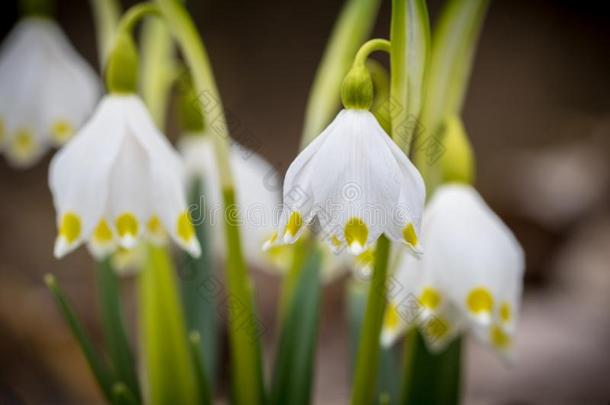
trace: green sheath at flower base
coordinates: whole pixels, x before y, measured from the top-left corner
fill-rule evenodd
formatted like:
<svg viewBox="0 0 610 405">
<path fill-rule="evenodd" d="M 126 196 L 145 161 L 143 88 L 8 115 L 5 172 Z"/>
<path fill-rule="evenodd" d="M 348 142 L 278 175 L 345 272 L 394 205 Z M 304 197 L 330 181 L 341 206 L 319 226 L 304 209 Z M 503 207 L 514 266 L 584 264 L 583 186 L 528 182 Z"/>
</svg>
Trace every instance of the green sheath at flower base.
<svg viewBox="0 0 610 405">
<path fill-rule="evenodd" d="M 21 15 L 28 16 L 51 17 L 55 14 L 56 4 L 55 0 L 21 0 L 19 3 Z"/>
<path fill-rule="evenodd" d="M 352 67 L 345 78 L 342 85 L 341 92 L 341 96 L 342 102 L 345 108 L 354 109 L 362 109 L 369 110 L 373 102 L 373 84 L 371 76 L 369 72 L 365 66 L 360 64 Z"/>
<path fill-rule="evenodd" d="M 390 42 L 383 39 L 374 39 L 368 41 L 360 47 L 354 59 L 354 63 L 344 79 L 341 89 L 341 96 L 344 107 L 350 109 L 370 109 L 373 102 L 373 82 L 370 74 L 365 64 L 368 57 L 373 51 L 384 51 L 389 53 L 390 49 Z"/>
<path fill-rule="evenodd" d="M 137 92 L 139 60 L 135 43 L 131 34 L 126 32 L 119 32 L 116 37 L 106 65 L 105 74 L 106 87 L 109 93 L 129 94 L 133 94 Z"/>
<path fill-rule="evenodd" d="M 462 122 L 458 115 L 452 115 L 445 120 L 441 128 L 445 151 L 442 156 L 440 162 L 443 183 L 454 182 L 468 184 L 472 184 L 474 180 L 475 163 L 472 148 Z"/>
</svg>

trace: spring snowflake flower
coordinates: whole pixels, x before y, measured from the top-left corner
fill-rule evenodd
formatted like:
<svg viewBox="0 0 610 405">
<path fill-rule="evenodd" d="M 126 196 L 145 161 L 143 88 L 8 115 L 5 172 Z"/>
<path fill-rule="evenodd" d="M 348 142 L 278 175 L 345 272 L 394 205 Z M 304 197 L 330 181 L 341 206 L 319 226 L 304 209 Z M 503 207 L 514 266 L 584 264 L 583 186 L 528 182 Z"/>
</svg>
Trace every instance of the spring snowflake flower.
<svg viewBox="0 0 610 405">
<path fill-rule="evenodd" d="M 440 187 L 435 193 L 424 214 L 422 234 L 427 253 L 419 260 L 403 254 L 389 291 L 390 304 L 386 316 L 382 340 L 387 344 L 391 343 L 400 332 L 409 326 L 418 324 L 431 350 L 442 350 L 459 332 L 468 331 L 503 354 L 509 354 L 520 305 L 524 267 L 524 256 L 521 246 L 508 228 L 486 204 L 477 192 L 470 186 L 454 184 Z"/>
<path fill-rule="evenodd" d="M 166 232 L 182 247 L 194 256 L 200 255 L 200 247 L 186 209 L 183 179 L 183 166 L 179 155 L 155 126 L 142 101 L 136 95 L 119 95 L 111 94 L 103 98 L 92 117 L 66 146 L 54 156 L 50 166 L 49 181 L 57 214 L 58 233 L 54 251 L 56 257 L 60 257 L 77 248 L 83 241 L 87 241 L 90 250 L 94 256 L 101 257 L 115 250 L 117 246 L 131 249 L 144 235 L 152 241 L 162 242 Z"/>
<path fill-rule="evenodd" d="M 261 244 L 273 233 L 280 207 L 280 195 L 276 172 L 270 164 L 260 156 L 240 145 L 233 144 L 230 153 L 230 163 L 233 170 L 235 180 L 236 200 L 239 208 L 244 252 L 248 261 L 262 268 L 269 264 L 260 248 Z M 209 220 L 211 224 L 213 251 L 218 253 L 220 257 L 225 258 L 224 225 L 224 214 L 219 176 L 211 137 L 218 136 L 213 133 L 185 135 L 178 146 L 185 163 L 187 180 L 200 179 L 202 189 L 201 202 L 205 212 L 198 213 L 201 220 Z"/>
<path fill-rule="evenodd" d="M 284 207 L 277 232 L 266 244 L 267 248 L 279 243 L 292 243 L 298 239 L 307 224 L 317 218 L 322 237 L 334 251 L 339 251 L 346 247 L 355 255 L 361 254 L 384 233 L 392 240 L 404 242 L 413 252 L 420 253 L 419 231 L 425 196 L 425 187 L 420 174 L 410 161 L 379 125 L 373 114 L 364 109 L 343 109 L 326 129 L 297 156 L 288 169 L 284 183 Z"/>
<path fill-rule="evenodd" d="M 16 167 L 27 167 L 36 162 L 51 145 L 59 146 L 68 140 L 90 114 L 100 94 L 99 80 L 93 70 L 75 51 L 57 24 L 49 18 L 29 17 L 21 20 L 7 37 L 0 51 L 0 87 L 2 94 L 0 98 L 0 144 L 9 162 Z"/>
</svg>

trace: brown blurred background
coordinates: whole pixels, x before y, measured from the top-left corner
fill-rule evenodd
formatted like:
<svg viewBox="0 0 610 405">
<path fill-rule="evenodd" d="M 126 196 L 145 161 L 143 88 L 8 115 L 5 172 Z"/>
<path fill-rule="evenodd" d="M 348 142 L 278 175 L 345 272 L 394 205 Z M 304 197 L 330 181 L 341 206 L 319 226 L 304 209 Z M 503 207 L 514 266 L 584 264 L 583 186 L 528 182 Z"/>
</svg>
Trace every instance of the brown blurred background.
<svg viewBox="0 0 610 405">
<path fill-rule="evenodd" d="M 602 1 L 500 1 L 493 2 L 482 35 L 464 111 L 464 121 L 478 157 L 477 186 L 492 207 L 504 218 L 522 243 L 527 254 L 527 274 L 522 317 L 516 343 L 519 358 L 514 366 L 508 368 L 493 354 L 471 342 L 467 346 L 465 403 L 609 403 L 610 393 L 610 158 L 610 4 Z M 46 181 L 48 157 L 30 171 L 14 171 L 0 158 L 0 403 L 94 403 L 102 401 L 83 360 L 41 281 L 44 272 L 56 273 L 91 334 L 100 342 L 91 259 L 83 248 L 59 262 L 53 259 L 54 213 Z M 226 108 L 252 136 L 261 141 L 259 151 L 282 173 L 296 154 L 309 87 L 341 1 L 265 1 L 209 0 L 189 2 L 207 45 Z M 315 399 L 320 404 L 347 403 L 347 338 L 342 295 L 344 279 L 326 288 L 318 354 Z M 92 20 L 86 1 L 58 0 L 58 19 L 79 51 L 97 67 Z M 264 323 L 273 326 L 278 279 L 255 271 L 256 290 Z M 17 18 L 16 5 L 3 3 L 0 33 L 3 38 Z M 388 36 L 390 1 L 384 1 L 374 36 Z M 133 314 L 133 287 L 128 279 L 123 292 Z M 428 1 L 433 19 L 437 14 L 441 1 Z M 272 333 L 267 334 L 266 348 L 273 344 Z"/>
</svg>

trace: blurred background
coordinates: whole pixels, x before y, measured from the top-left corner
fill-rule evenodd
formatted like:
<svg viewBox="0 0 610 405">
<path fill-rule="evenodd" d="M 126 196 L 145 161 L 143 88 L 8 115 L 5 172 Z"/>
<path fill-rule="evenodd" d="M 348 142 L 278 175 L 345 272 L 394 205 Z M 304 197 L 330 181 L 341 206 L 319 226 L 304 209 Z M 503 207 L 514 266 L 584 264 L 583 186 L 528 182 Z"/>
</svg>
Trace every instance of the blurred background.
<svg viewBox="0 0 610 405">
<path fill-rule="evenodd" d="M 610 395 L 610 199 L 610 2 L 566 0 L 560 1 L 493 1 L 482 33 L 463 116 L 477 156 L 477 187 L 493 209 L 506 221 L 523 245 L 527 256 L 526 282 L 521 322 L 516 340 L 517 362 L 509 368 L 492 353 L 470 341 L 466 346 L 465 404 L 516 403 L 609 403 Z M 97 403 L 102 401 L 79 350 L 55 308 L 41 278 L 45 272 L 55 272 L 94 339 L 100 342 L 92 264 L 84 248 L 60 261 L 53 260 L 54 213 L 47 185 L 48 157 L 30 171 L 15 171 L 0 158 L 0 403 Z M 232 0 L 207 0 L 188 2 L 208 48 L 225 107 L 244 130 L 233 135 L 239 140 L 241 134 L 260 140 L 258 151 L 282 173 L 297 153 L 307 95 L 327 38 L 343 2 L 325 0 L 252 2 Z M 316 369 L 315 404 L 344 404 L 348 395 L 348 347 L 343 296 L 344 278 L 325 288 Z M 58 0 L 58 19 L 77 49 L 97 67 L 93 23 L 87 1 Z M 279 278 L 254 269 L 255 289 L 264 325 L 272 332 L 264 335 L 267 350 L 274 344 L 274 326 Z M 4 1 L 0 35 L 3 39 L 17 19 L 17 6 Z M 390 2 L 384 0 L 374 36 L 388 37 Z M 134 306 L 133 280 L 126 279 L 123 292 L 131 314 Z M 433 20 L 442 1 L 428 1 Z M 129 326 L 135 334 L 135 321 L 131 315 Z"/>
</svg>

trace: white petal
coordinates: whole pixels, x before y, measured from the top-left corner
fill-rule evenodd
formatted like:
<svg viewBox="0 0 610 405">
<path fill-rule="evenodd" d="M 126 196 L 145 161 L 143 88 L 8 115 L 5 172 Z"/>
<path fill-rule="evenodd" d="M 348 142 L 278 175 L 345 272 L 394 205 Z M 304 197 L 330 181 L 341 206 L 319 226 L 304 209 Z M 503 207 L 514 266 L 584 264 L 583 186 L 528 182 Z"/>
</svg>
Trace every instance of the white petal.
<svg viewBox="0 0 610 405">
<path fill-rule="evenodd" d="M 184 168 L 179 155 L 173 148 L 167 139 L 156 127 L 142 101 L 137 96 L 131 96 L 128 101 L 130 113 L 129 120 L 129 126 L 146 152 L 150 163 L 149 170 L 151 184 L 149 197 L 152 202 L 152 213 L 158 217 L 172 238 L 193 256 L 199 256 L 201 251 L 186 204 L 184 178 Z"/>
<path fill-rule="evenodd" d="M 110 173 L 123 139 L 124 133 L 121 129 L 122 108 L 113 97 L 106 97 L 101 102 L 92 118 L 79 132 L 70 143 L 55 155 L 51 162 L 49 170 L 49 183 L 57 215 L 57 224 L 60 228 L 65 214 L 72 213 L 79 217 L 81 231 L 78 239 L 68 243 L 60 234 L 56 244 L 55 254 L 59 257 L 76 248 L 81 241 L 89 238 L 94 229 L 104 214 L 110 185 Z"/>
<path fill-rule="evenodd" d="M 446 291 L 467 319 L 484 326 L 491 322 L 497 307 L 501 302 L 507 291 L 516 291 L 522 282 L 524 262 L 522 249 L 510 231 L 484 202 L 473 188 L 459 185 L 451 185 L 439 188 L 431 200 L 426 212 L 422 231 L 426 250 L 424 269 L 434 274 L 442 289 Z M 513 292 L 512 303 L 517 300 Z"/>
</svg>

